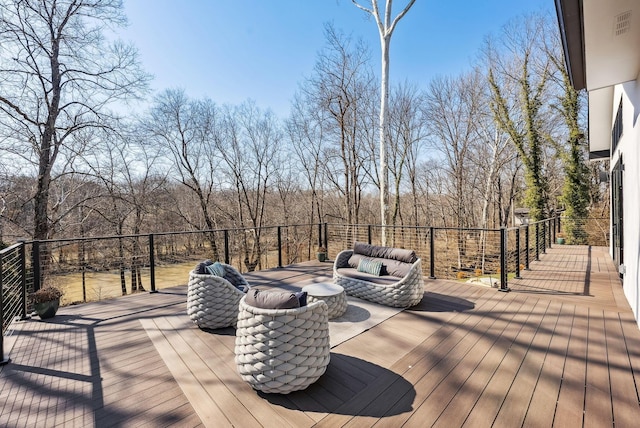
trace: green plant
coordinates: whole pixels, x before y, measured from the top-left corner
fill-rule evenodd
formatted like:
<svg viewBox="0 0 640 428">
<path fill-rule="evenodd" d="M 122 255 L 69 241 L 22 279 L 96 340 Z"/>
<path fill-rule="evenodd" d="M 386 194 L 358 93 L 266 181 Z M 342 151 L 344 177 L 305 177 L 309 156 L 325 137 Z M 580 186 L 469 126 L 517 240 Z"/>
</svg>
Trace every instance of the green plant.
<svg viewBox="0 0 640 428">
<path fill-rule="evenodd" d="M 45 286 L 34 292 L 30 294 L 30 298 L 33 304 L 43 303 L 46 302 L 58 300 L 63 294 L 62 290 L 57 287 L 53 286 Z"/>
</svg>

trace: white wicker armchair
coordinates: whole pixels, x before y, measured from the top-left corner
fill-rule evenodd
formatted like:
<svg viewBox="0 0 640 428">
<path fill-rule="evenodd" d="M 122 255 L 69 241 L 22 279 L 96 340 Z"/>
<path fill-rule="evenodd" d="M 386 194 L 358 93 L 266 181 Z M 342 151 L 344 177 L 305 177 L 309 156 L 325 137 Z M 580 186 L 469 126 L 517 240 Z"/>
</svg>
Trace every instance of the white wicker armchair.
<svg viewBox="0 0 640 428">
<path fill-rule="evenodd" d="M 328 308 L 325 302 L 321 300 L 299 308 L 289 309 L 263 309 L 247 305 L 244 298 L 240 301 L 235 346 L 235 360 L 240 377 L 255 389 L 268 393 L 287 394 L 291 392 L 304 389 L 319 379 L 325 372 L 330 360 L 329 328 L 328 323 Z"/>
<path fill-rule="evenodd" d="M 190 272 L 189 276 L 187 302 L 187 312 L 189 316 L 200 328 L 217 329 L 236 325 L 237 321 L 239 300 L 246 294 L 236 286 L 248 286 L 247 280 L 232 266 L 221 263 L 225 270 L 224 277 L 208 274 L 197 274 L 194 270 Z"/>
</svg>

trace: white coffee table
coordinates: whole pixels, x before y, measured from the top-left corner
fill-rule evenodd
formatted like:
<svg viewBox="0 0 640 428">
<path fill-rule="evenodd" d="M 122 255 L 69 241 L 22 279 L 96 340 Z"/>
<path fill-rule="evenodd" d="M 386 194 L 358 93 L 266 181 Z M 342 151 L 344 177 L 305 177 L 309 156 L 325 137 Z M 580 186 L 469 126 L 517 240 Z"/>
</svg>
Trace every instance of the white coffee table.
<svg viewBox="0 0 640 428">
<path fill-rule="evenodd" d="M 344 314 L 347 308 L 348 304 L 346 299 L 346 295 L 342 286 L 327 282 L 322 282 L 309 285 L 302 288 L 302 291 L 307 292 L 307 298 L 308 304 L 322 299 L 328 305 L 329 311 L 329 319 L 338 317 Z"/>
</svg>

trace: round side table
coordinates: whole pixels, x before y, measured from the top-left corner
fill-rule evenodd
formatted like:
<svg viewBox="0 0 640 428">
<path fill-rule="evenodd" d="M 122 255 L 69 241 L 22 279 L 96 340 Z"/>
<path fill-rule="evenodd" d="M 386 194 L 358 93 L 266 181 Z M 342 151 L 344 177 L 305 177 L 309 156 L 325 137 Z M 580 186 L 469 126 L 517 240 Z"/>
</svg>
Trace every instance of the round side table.
<svg viewBox="0 0 640 428">
<path fill-rule="evenodd" d="M 338 317 L 344 314 L 347 308 L 348 304 L 346 299 L 346 295 L 342 286 L 327 282 L 325 283 L 318 283 L 309 285 L 302 288 L 302 291 L 307 292 L 307 302 L 313 302 L 319 300 L 324 300 L 328 307 L 328 315 L 330 319 Z"/>
</svg>

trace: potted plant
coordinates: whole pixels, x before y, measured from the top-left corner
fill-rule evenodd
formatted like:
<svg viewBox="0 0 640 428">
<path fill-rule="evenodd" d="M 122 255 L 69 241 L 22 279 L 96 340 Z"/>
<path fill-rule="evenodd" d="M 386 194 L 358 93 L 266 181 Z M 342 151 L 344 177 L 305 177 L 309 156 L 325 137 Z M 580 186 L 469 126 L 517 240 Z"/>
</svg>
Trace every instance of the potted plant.
<svg viewBox="0 0 640 428">
<path fill-rule="evenodd" d="M 318 261 L 322 262 L 326 261 L 327 257 L 327 250 L 325 247 L 321 246 L 320 245 L 317 249 L 317 255 Z"/>
<path fill-rule="evenodd" d="M 63 294 L 62 290 L 55 286 L 44 286 L 30 295 L 31 302 L 33 303 L 35 311 L 39 316 L 42 319 L 52 318 L 56 313 L 59 307 L 60 299 Z"/>
<path fill-rule="evenodd" d="M 561 245 L 565 244 L 565 235 L 562 233 L 557 233 L 556 236 L 557 244 Z"/>
</svg>

